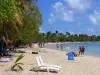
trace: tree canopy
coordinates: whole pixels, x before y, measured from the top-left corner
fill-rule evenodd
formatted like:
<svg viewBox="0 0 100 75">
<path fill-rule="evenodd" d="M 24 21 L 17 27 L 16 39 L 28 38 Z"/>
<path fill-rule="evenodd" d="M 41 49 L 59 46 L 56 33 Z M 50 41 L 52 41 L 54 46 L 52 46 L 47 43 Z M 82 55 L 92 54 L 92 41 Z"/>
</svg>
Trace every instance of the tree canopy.
<svg viewBox="0 0 100 75">
<path fill-rule="evenodd" d="M 64 34 L 57 31 L 53 32 L 50 31 L 46 33 L 40 33 L 42 34 L 38 37 L 40 37 L 42 42 L 79 42 L 77 41 L 82 42 L 86 42 L 91 41 L 89 42 L 94 41 L 100 41 L 100 36 L 92 35 L 90 36 L 86 34 L 72 34 L 68 32 L 67 32 Z"/>
<path fill-rule="evenodd" d="M 38 1 L 36 0 L 0 0 L 0 33 L 1 35 L 6 37 L 6 39 L 10 39 L 15 41 L 18 40 L 22 40 L 23 42 L 34 41 L 33 39 L 36 39 L 37 35 L 38 37 L 39 32 L 39 28 L 42 24 L 43 20 L 42 21 L 42 16 L 39 9 L 37 5 L 36 5 Z"/>
</svg>

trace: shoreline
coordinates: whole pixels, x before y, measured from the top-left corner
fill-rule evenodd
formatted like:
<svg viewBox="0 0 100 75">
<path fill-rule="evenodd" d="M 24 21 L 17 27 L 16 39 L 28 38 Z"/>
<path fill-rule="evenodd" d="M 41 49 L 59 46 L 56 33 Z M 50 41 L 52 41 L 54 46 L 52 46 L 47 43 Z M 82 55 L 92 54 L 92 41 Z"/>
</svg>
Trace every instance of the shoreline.
<svg viewBox="0 0 100 75">
<path fill-rule="evenodd" d="M 66 55 L 67 52 L 55 49 L 43 48 L 40 49 L 47 49 L 49 51 L 54 52 L 58 52 L 65 53 Z M 82 56 L 87 56 L 96 57 L 100 58 L 100 55 L 95 55 L 89 54 L 85 54 Z M 81 56 L 81 55 L 80 54 L 80 56 Z"/>
<path fill-rule="evenodd" d="M 96 43 L 100 42 L 100 41 L 91 41 L 93 42 L 88 41 L 86 42 L 49 42 L 45 44 L 58 44 L 56 43 L 61 44 L 62 43 L 66 44 L 69 43 L 67 44 L 72 43 L 94 43 L 98 42 Z"/>
<path fill-rule="evenodd" d="M 99 57 L 100 59 L 100 55 L 98 54 L 99 55 L 92 53 L 88 53 L 84 54 L 84 56 L 88 56 Z M 45 49 L 52 50 L 62 52 L 67 53 L 67 51 L 54 49 L 48 48 L 42 48 Z"/>
<path fill-rule="evenodd" d="M 56 44 L 58 43 L 49 43 L 44 46 L 44 48 L 57 50 L 58 51 L 68 52 L 75 51 L 77 54 L 78 52 L 78 47 L 72 48 L 69 46 L 73 44 L 74 45 L 71 41 L 70 43 L 65 43 L 64 46 L 63 50 L 61 50 L 60 45 L 59 43 L 59 49 L 57 49 Z M 85 55 L 94 56 L 100 57 L 100 54 L 99 53 L 95 51 L 91 51 L 91 48 L 90 48 L 85 51 Z M 79 42 L 78 41 L 78 43 L 79 43 Z M 72 45 L 72 47 L 73 47 L 73 46 Z M 87 46 L 86 47 L 87 49 Z"/>
</svg>

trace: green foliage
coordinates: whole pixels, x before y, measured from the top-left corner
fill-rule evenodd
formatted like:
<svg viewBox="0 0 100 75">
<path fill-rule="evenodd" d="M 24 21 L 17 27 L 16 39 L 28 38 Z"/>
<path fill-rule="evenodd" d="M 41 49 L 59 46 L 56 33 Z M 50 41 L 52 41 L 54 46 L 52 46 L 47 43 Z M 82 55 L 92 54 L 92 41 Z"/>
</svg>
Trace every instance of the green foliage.
<svg viewBox="0 0 100 75">
<path fill-rule="evenodd" d="M 37 7 L 34 5 L 30 5 L 30 6 L 29 10 L 24 13 L 23 26 L 19 27 L 20 37 L 21 40 L 23 40 L 21 41 L 25 43 L 34 42 L 36 41 L 39 34 L 39 28 L 42 24 L 43 20 L 42 22 L 42 16 L 38 8 L 39 7 Z"/>
<path fill-rule="evenodd" d="M 39 41 L 46 42 L 79 42 L 77 41 L 81 42 L 94 41 L 100 41 L 100 36 L 98 36 L 94 35 L 90 36 L 86 34 L 72 34 L 68 32 L 65 33 L 67 34 L 60 33 L 57 31 L 54 33 L 53 33 L 49 31 L 50 32 L 45 33 L 41 33 L 39 36 L 40 41 L 39 39 Z"/>
<path fill-rule="evenodd" d="M 19 62 L 19 61 L 24 57 L 22 53 L 16 60 L 15 63 Z"/>
<path fill-rule="evenodd" d="M 25 64 L 18 62 L 23 59 L 24 55 L 22 53 L 16 60 L 14 64 L 11 68 L 11 70 L 15 71 L 16 70 L 15 67 L 18 67 L 20 69 L 18 70 L 22 70 L 24 69 L 20 66 Z"/>
<path fill-rule="evenodd" d="M 14 0 L 0 0 L 0 20 L 10 20 L 14 19 L 12 20 L 16 19 L 16 15 L 17 9 L 15 5 L 16 1 Z"/>
<path fill-rule="evenodd" d="M 5 39 L 10 39 L 14 41 L 18 40 L 22 40 L 24 42 L 31 42 L 36 41 L 39 33 L 39 28 L 42 24 L 43 20 L 42 21 L 42 16 L 39 9 L 36 4 L 39 1 L 37 0 L 0 0 L 0 34 L 1 34 L 7 38 Z"/>
</svg>

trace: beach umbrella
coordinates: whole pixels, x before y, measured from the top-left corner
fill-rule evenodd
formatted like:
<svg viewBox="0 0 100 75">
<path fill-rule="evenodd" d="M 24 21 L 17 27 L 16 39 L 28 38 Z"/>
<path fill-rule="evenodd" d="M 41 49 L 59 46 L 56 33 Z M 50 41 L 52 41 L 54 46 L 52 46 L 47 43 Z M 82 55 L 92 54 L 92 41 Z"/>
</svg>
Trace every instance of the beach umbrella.
<svg viewBox="0 0 100 75">
<path fill-rule="evenodd" d="M 12 43 L 14 41 L 10 40 L 7 40 L 7 43 Z"/>
</svg>

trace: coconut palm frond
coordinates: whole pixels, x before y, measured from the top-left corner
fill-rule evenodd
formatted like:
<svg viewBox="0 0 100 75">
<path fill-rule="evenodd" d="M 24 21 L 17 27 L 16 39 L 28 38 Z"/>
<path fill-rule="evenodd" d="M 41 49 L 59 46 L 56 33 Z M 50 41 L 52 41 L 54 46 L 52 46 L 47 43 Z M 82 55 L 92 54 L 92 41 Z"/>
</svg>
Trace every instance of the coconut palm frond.
<svg viewBox="0 0 100 75">
<path fill-rule="evenodd" d="M 17 64 L 14 64 L 11 68 L 11 70 L 15 70 L 13 69 L 15 68 Z"/>
<path fill-rule="evenodd" d="M 18 66 L 20 70 L 24 70 L 23 69 L 20 65 L 16 65 Z"/>
<path fill-rule="evenodd" d="M 13 71 L 17 70 L 15 69 L 16 65 L 20 70 L 22 70 L 24 69 L 20 66 L 25 64 L 23 63 L 18 62 L 25 56 L 22 54 L 16 59 L 15 63 L 11 68 L 12 72 Z"/>
<path fill-rule="evenodd" d="M 15 63 L 16 63 L 21 60 L 24 56 L 22 53 L 16 60 Z"/>
<path fill-rule="evenodd" d="M 24 65 L 24 63 L 17 63 L 17 65 Z"/>
<path fill-rule="evenodd" d="M 18 10 L 16 14 L 16 17 L 18 25 L 22 25 L 23 15 L 20 9 L 16 9 Z"/>
</svg>

